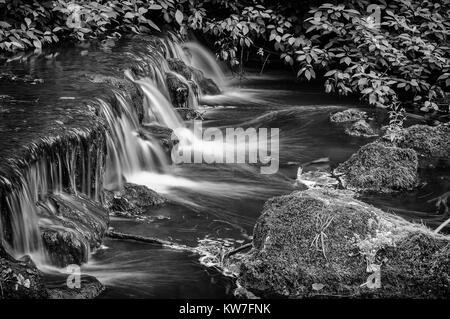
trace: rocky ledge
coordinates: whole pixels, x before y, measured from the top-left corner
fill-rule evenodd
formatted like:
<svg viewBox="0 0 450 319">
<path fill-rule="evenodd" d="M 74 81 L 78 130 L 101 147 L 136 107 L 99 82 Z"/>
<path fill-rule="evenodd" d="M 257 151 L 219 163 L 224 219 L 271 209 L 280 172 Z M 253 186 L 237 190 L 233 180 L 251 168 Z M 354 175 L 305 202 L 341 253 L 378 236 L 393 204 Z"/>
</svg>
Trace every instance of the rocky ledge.
<svg viewBox="0 0 450 319">
<path fill-rule="evenodd" d="M 374 207 L 355 199 L 350 191 L 342 191 L 326 189 L 310 189 L 271 199 L 267 201 L 254 229 L 253 249 L 241 259 L 238 284 L 260 297 L 288 297 L 292 298 L 331 297 L 365 298 L 370 297 L 411 298 L 446 298 L 450 293 L 450 239 L 432 232 L 424 226 L 410 223 L 399 217 L 384 212 Z"/>
<path fill-rule="evenodd" d="M 109 222 L 109 214 L 101 205 L 89 199 L 82 195 L 74 195 L 62 194 L 58 195 L 50 195 L 49 200 L 54 210 L 42 209 L 40 229 L 43 243 L 51 263 L 62 267 L 72 264 L 81 264 L 87 262 L 90 251 L 100 246 L 102 239 L 108 228 Z"/>
</svg>

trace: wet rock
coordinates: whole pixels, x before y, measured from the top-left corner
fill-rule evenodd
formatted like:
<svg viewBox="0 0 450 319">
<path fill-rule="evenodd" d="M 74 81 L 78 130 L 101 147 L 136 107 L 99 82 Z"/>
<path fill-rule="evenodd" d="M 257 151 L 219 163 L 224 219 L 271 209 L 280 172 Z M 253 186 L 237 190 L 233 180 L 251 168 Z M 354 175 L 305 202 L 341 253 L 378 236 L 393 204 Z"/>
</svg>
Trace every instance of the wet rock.
<svg viewBox="0 0 450 319">
<path fill-rule="evenodd" d="M 155 139 L 159 141 L 163 147 L 165 147 L 167 151 L 170 151 L 175 144 L 179 142 L 175 135 L 173 140 L 172 137 L 173 130 L 167 127 L 156 124 L 146 124 L 140 129 L 139 133 L 141 138 L 152 141 Z"/>
<path fill-rule="evenodd" d="M 47 298 L 48 294 L 43 283 L 42 275 L 33 262 L 28 256 L 25 256 L 18 260 L 17 260 L 12 257 L 0 245 L 0 299 L 40 299 Z"/>
<path fill-rule="evenodd" d="M 413 125 L 396 133 L 394 142 L 398 147 L 405 148 L 409 148 L 414 150 L 417 152 L 421 166 L 427 166 L 431 164 L 437 166 L 450 166 L 450 126 L 448 125 L 431 126 L 425 125 Z M 385 140 L 390 137 L 385 136 Z"/>
<path fill-rule="evenodd" d="M 92 82 L 97 83 L 101 83 L 106 86 L 112 89 L 117 89 L 121 92 L 126 94 L 129 98 L 138 114 L 138 118 L 141 123 L 144 117 L 143 102 L 143 95 L 138 86 L 130 80 L 126 78 L 121 78 L 112 76 L 108 76 L 97 74 L 88 74 L 87 76 Z"/>
<path fill-rule="evenodd" d="M 200 70 L 193 68 L 191 68 L 192 72 L 192 77 L 195 82 L 196 82 L 199 88 L 201 93 L 205 95 L 217 95 L 221 93 L 221 91 L 219 87 L 212 79 L 205 77 L 204 73 Z"/>
<path fill-rule="evenodd" d="M 167 199 L 145 186 L 128 183 L 126 183 L 121 191 L 115 192 L 107 192 L 106 200 L 106 204 L 109 209 L 114 212 L 132 215 L 141 215 L 149 209 L 166 204 Z"/>
<path fill-rule="evenodd" d="M 189 89 L 188 85 L 181 80 L 176 74 L 172 73 L 166 73 L 166 81 L 170 95 L 172 103 L 176 108 L 188 107 L 189 95 Z"/>
<path fill-rule="evenodd" d="M 335 113 L 331 115 L 330 116 L 330 121 L 333 122 L 337 123 L 350 122 L 358 121 L 364 119 L 366 116 L 366 112 L 353 108 L 351 108 L 346 110 Z"/>
<path fill-rule="evenodd" d="M 421 225 L 410 223 L 394 215 L 386 213 L 354 198 L 350 191 L 311 189 L 271 199 L 264 206 L 263 212 L 254 229 L 253 248 L 243 261 L 239 278 L 239 284 L 261 297 L 289 297 L 293 298 L 316 297 L 341 297 L 365 298 L 369 297 L 414 298 L 446 298 L 450 292 L 450 270 L 449 263 L 450 243 L 448 237 L 440 236 Z"/>
<path fill-rule="evenodd" d="M 370 125 L 370 124 L 363 119 L 364 120 L 359 120 L 355 122 L 350 126 L 345 129 L 345 133 L 352 136 L 363 137 L 372 137 L 377 136 L 377 135 L 375 131 Z"/>
<path fill-rule="evenodd" d="M 188 108 L 178 108 L 177 111 L 180 115 L 183 120 L 203 120 L 203 113 L 197 110 Z"/>
<path fill-rule="evenodd" d="M 48 289 L 49 299 L 92 299 L 98 297 L 105 290 L 105 286 L 94 277 L 86 275 L 82 275 L 80 280 L 80 284 L 79 288 L 76 287 L 72 288 L 62 285 L 60 287 Z"/>
<path fill-rule="evenodd" d="M 97 203 L 83 197 L 74 195 L 60 194 L 62 195 L 51 195 L 49 200 L 54 208 L 53 210 L 43 210 L 41 215 L 42 221 L 40 226 L 42 239 L 47 252 L 52 263 L 62 267 L 71 264 L 81 264 L 88 261 L 88 255 L 91 250 L 100 246 L 103 238 L 108 228 L 109 220 L 109 216 L 107 211 Z"/>
<path fill-rule="evenodd" d="M 418 162 L 417 155 L 413 149 L 406 149 L 375 142 L 366 145 L 362 147 L 345 162 L 340 164 L 334 171 L 334 175 L 338 176 L 343 186 L 348 189 L 360 191 L 367 191 L 386 192 L 411 189 L 417 185 L 418 179 L 417 171 L 418 167 Z"/>
<path fill-rule="evenodd" d="M 167 60 L 169 67 L 170 70 L 175 72 L 181 75 L 189 81 L 192 77 L 192 72 L 191 68 L 186 65 L 181 59 L 171 58 L 167 59 Z"/>
</svg>

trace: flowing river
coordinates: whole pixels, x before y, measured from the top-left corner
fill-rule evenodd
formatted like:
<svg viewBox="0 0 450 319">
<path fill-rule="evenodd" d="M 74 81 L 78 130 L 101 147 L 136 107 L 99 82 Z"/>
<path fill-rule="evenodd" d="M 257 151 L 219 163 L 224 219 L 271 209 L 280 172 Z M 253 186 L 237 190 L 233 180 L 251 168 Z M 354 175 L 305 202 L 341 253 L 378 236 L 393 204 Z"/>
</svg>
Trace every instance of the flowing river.
<svg viewBox="0 0 450 319">
<path fill-rule="evenodd" d="M 197 44 L 186 44 L 191 56 L 186 55 L 181 47 L 168 41 L 164 42 L 166 57 L 157 54 L 145 57 L 147 48 L 138 41 L 123 40 L 116 43 L 103 43 L 87 47 L 79 46 L 50 51 L 38 57 L 28 57 L 26 64 L 13 61 L 7 65 L 11 74 L 32 75 L 26 84 L 11 85 L 11 81 L 0 81 L 1 94 L 7 105 L 1 110 L 3 134 L 0 138 L 3 158 L 14 149 L 14 141 L 26 144 L 57 126 L 64 130 L 91 127 L 77 106 L 82 99 L 95 97 L 108 127 L 106 169 L 104 181 L 97 181 L 90 169 L 86 169 L 86 180 L 95 179 L 94 186 L 85 185 L 81 192 L 96 200 L 102 188 L 120 187 L 123 178 L 128 182 L 144 185 L 166 196 L 171 201 L 167 205 L 147 211 L 139 218 L 111 217 L 110 226 L 120 232 L 169 240 L 177 245 L 170 247 L 158 247 L 133 241 L 105 239 L 102 246 L 90 254 L 88 262 L 82 266 L 82 272 L 96 277 L 108 288 L 100 297 L 171 298 L 206 298 L 233 297 L 234 279 L 217 266 L 222 249 L 239 246 L 251 241 L 252 230 L 266 200 L 271 197 L 289 193 L 300 187 L 296 182 L 298 168 L 302 166 L 304 170 L 329 170 L 345 160 L 371 139 L 352 137 L 345 134 L 343 127 L 330 123 L 329 114 L 350 107 L 365 108 L 357 100 L 324 94 L 323 87 L 296 83 L 294 74 L 270 71 L 261 75 L 257 70 L 249 71 L 241 80 L 225 74 L 210 53 Z M 258 165 L 236 164 L 171 164 L 156 141 L 139 139 L 140 124 L 136 112 L 118 92 L 116 98 L 118 106 L 112 107 L 97 86 L 98 74 L 109 74 L 112 70 L 125 69 L 132 56 L 139 56 L 141 64 L 147 64 L 149 78 L 137 78 L 127 74 L 144 92 L 144 124 L 157 122 L 172 129 L 185 128 L 187 141 L 195 139 L 190 129 L 193 121 L 183 121 L 171 104 L 163 74 L 169 71 L 163 60 L 168 57 L 178 58 L 199 68 L 220 85 L 221 95 L 205 95 L 189 99 L 189 106 L 203 114 L 203 129 L 216 127 L 223 131 L 227 128 L 279 128 L 279 171 L 270 175 L 261 174 Z M 35 237 L 41 213 L 25 206 L 40 198 L 44 189 L 63 190 L 58 188 L 64 178 L 55 171 L 50 182 L 43 186 L 43 170 L 38 167 L 22 179 L 25 188 L 10 203 L 17 219 L 16 248 L 19 253 L 31 253 L 44 271 L 50 286 L 65 285 L 63 270 L 47 264 Z M 395 212 L 411 220 L 422 221 L 432 226 L 438 225 L 445 217 L 436 213 L 435 204 L 427 201 L 441 194 L 450 187 L 450 180 L 429 172 L 422 186 L 415 191 L 399 195 L 365 195 L 362 199 L 381 208 Z M 387 115 L 381 111 L 367 110 L 381 124 Z M 96 165 L 87 160 L 86 166 Z M 27 223 L 36 223 L 34 228 Z"/>
</svg>

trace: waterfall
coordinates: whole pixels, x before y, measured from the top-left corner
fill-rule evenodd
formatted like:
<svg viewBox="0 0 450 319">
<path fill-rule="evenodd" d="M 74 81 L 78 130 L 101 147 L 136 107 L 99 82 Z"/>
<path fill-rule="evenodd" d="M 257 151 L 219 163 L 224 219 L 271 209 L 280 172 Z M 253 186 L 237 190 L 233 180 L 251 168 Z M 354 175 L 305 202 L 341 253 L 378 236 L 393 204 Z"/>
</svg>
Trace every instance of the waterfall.
<svg viewBox="0 0 450 319">
<path fill-rule="evenodd" d="M 110 98 L 99 98 L 88 103 L 96 109 L 99 116 L 93 115 L 97 123 L 88 129 L 73 129 L 55 138 L 43 139 L 31 147 L 29 153 L 33 155 L 18 164 L 12 164 L 14 178 L 0 177 L 0 242 L 13 256 L 18 257 L 28 254 L 36 261 L 46 262 L 47 258 L 41 235 L 40 226 L 63 227 L 42 216 L 57 213 L 57 209 L 49 198 L 56 194 L 63 201 L 71 200 L 69 194 L 78 194 L 98 202 L 103 202 L 103 189 L 114 190 L 120 189 L 125 182 L 130 181 L 142 172 L 154 174 L 167 174 L 168 160 L 167 155 L 158 141 L 146 136 L 141 138 L 138 111 L 126 91 L 113 89 Z M 194 93 L 191 80 L 173 72 L 169 68 L 166 58 L 175 58 L 180 59 L 189 65 L 190 61 L 180 45 L 164 39 L 165 57 L 163 52 L 149 48 L 144 57 L 137 60 L 145 74 L 137 80 L 130 70 L 125 72 L 125 77 L 134 82 L 143 92 L 144 123 L 154 122 L 175 130 L 181 128 L 188 145 L 195 141 L 194 133 L 186 127 L 180 116 L 170 101 L 170 96 L 166 81 L 166 74 L 172 73 L 189 88 L 189 107 L 197 108 L 197 98 Z M 214 60 L 199 47 L 189 44 L 193 54 L 200 54 L 195 63 L 204 58 L 211 69 L 214 78 L 223 82 L 223 75 Z"/>
<path fill-rule="evenodd" d="M 199 44 L 192 42 L 184 43 L 184 47 L 188 49 L 191 54 L 190 55 L 189 64 L 198 69 L 203 71 L 207 76 L 214 80 L 214 81 L 222 90 L 226 85 L 225 76 L 216 59 L 208 50 Z"/>
</svg>

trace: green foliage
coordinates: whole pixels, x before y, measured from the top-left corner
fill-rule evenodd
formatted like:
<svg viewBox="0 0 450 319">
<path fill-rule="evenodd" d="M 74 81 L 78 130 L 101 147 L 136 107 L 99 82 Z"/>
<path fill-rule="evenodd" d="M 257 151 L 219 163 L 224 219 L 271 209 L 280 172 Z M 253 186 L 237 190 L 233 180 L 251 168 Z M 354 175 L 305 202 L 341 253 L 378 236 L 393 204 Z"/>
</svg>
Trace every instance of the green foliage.
<svg viewBox="0 0 450 319">
<path fill-rule="evenodd" d="M 391 123 L 401 124 L 405 106 L 417 106 L 423 111 L 449 111 L 439 107 L 439 102 L 449 90 L 450 84 L 450 49 L 447 44 L 450 28 L 450 3 L 446 0 L 430 1 L 396 0 L 392 1 L 376 0 L 371 3 L 367 1 L 348 0 L 341 4 L 324 4 L 319 0 L 292 1 L 270 0 L 87 0 L 71 1 L 67 0 L 0 0 L 0 51 L 14 52 L 32 48 L 39 52 L 44 44 L 51 44 L 69 38 L 80 40 L 130 32 L 154 32 L 167 25 L 184 36 L 191 30 L 199 33 L 214 44 L 218 57 L 243 73 L 243 65 L 249 57 L 260 58 L 264 69 L 269 56 L 278 56 L 288 65 L 297 70 L 298 78 L 308 80 L 323 78 L 326 92 L 335 92 L 342 95 L 357 94 L 372 105 L 391 109 Z"/>
</svg>

